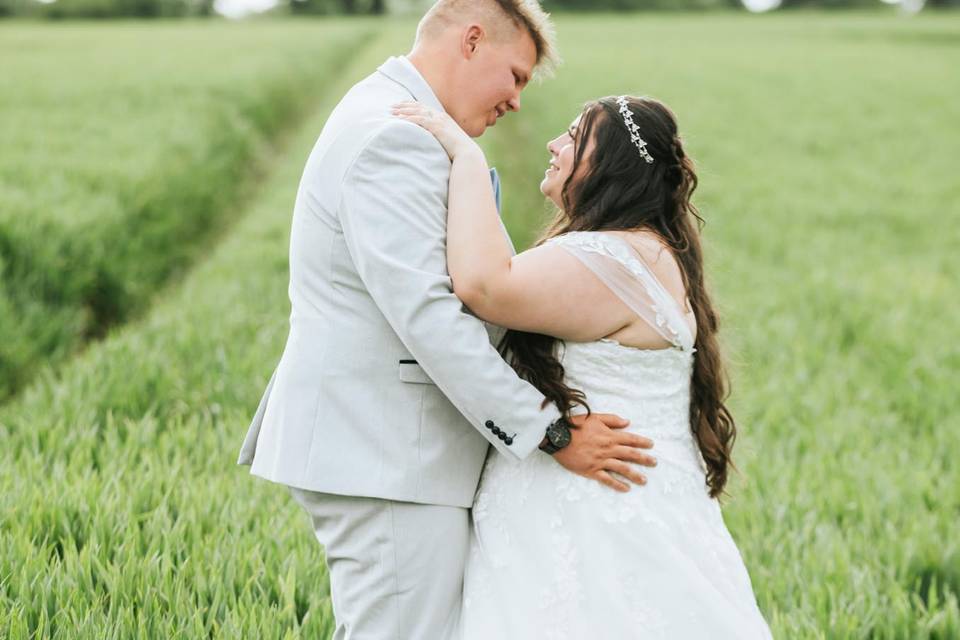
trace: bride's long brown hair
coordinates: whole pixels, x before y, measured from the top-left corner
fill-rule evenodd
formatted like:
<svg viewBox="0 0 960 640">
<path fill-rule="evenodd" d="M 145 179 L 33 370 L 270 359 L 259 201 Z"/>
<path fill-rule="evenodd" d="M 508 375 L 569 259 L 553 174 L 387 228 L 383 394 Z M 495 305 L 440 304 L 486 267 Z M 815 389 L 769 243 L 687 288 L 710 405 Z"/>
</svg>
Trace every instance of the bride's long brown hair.
<svg viewBox="0 0 960 640">
<path fill-rule="evenodd" d="M 699 234 L 704 222 L 691 200 L 698 183 L 694 164 L 681 145 L 675 116 L 664 104 L 649 98 L 628 98 L 629 108 L 655 163 L 647 164 L 632 141 L 614 96 L 586 104 L 577 134 L 573 169 L 562 190 L 563 206 L 536 244 L 569 231 L 642 230 L 653 232 L 670 248 L 681 269 L 683 281 L 698 327 L 691 384 L 690 422 L 692 431 L 707 467 L 706 481 L 711 497 L 723 494 L 732 462 L 731 452 L 736 436 L 735 422 L 725 403 L 730 391 L 717 337 L 718 318 L 704 282 L 703 255 Z M 579 404 L 589 410 L 583 392 L 565 385 L 564 370 L 554 350 L 557 339 L 546 335 L 509 330 L 498 347 L 520 376 L 536 387 L 569 418 L 571 409 Z M 597 144 L 581 176 L 574 180 L 584 162 L 585 142 L 593 136 Z"/>
</svg>

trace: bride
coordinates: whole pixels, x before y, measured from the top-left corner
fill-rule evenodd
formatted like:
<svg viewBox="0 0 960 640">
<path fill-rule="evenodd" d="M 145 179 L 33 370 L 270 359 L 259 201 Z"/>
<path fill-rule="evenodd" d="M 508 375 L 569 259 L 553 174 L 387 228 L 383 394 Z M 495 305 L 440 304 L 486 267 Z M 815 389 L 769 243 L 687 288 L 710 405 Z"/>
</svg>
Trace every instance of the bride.
<svg viewBox="0 0 960 640">
<path fill-rule="evenodd" d="M 718 498 L 727 483 L 736 429 L 724 402 L 727 390 L 717 339 L 717 318 L 705 285 L 696 210 L 690 200 L 697 183 L 693 162 L 684 152 L 672 111 L 654 99 L 620 96 L 590 102 L 567 131 L 546 145 L 552 157 L 540 190 L 559 207 L 558 216 L 535 247 L 515 256 L 501 229 L 484 154 L 450 117 L 410 102 L 396 105 L 393 113 L 434 133 L 452 160 L 448 202 L 447 259 L 455 293 L 480 318 L 509 329 L 500 348 L 520 374 L 570 417 L 598 405 L 631 420 L 631 427 L 656 441 L 658 466 L 647 470 L 647 484 L 632 491 L 623 477 L 610 474 L 607 487 L 564 470 L 550 455 L 536 454 L 519 463 L 489 455 L 473 509 L 473 532 L 465 579 L 461 627 L 462 640 L 549 640 L 594 638 L 770 638 L 770 632 L 758 608 L 743 560 L 723 521 Z M 543 449 L 550 454 L 567 444 L 570 434 L 549 433 Z"/>
</svg>

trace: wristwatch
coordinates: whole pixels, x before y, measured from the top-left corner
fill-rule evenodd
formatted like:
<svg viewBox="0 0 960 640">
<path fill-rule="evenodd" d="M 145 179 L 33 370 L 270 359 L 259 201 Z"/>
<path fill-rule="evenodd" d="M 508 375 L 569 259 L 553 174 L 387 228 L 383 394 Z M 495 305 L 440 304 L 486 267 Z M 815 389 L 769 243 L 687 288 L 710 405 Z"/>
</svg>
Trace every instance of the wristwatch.
<svg viewBox="0 0 960 640">
<path fill-rule="evenodd" d="M 552 455 L 569 445 L 571 441 L 570 425 L 565 418 L 561 416 L 546 429 L 546 442 L 540 445 L 540 449 L 546 453 Z"/>
</svg>

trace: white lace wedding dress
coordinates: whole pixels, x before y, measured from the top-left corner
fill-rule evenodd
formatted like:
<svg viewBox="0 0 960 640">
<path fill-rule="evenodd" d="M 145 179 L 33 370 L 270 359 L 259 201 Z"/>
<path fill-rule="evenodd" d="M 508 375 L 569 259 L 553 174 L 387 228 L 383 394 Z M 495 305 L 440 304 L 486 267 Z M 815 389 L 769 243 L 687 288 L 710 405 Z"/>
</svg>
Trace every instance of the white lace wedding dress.
<svg viewBox="0 0 960 640">
<path fill-rule="evenodd" d="M 679 306 L 649 271 L 638 252 L 616 235 L 597 232 L 574 232 L 550 240 L 577 256 L 631 307 L 673 344 L 673 349 L 641 350 L 606 340 L 584 343 L 568 342 L 560 347 L 568 385 L 583 390 L 593 411 L 618 414 L 631 420 L 630 430 L 652 438 L 658 466 L 644 470 L 649 482 L 624 494 L 568 472 L 546 454 L 536 452 L 520 464 L 494 453 L 488 458 L 473 509 L 473 532 L 466 573 L 460 635 L 463 640 L 574 640 L 656 638 L 679 640 L 703 638 L 744 640 L 772 637 L 755 601 L 750 579 L 740 554 L 725 525 L 718 502 L 708 496 L 702 459 L 692 436 L 689 421 L 690 379 L 694 355 L 693 338 Z"/>
</svg>

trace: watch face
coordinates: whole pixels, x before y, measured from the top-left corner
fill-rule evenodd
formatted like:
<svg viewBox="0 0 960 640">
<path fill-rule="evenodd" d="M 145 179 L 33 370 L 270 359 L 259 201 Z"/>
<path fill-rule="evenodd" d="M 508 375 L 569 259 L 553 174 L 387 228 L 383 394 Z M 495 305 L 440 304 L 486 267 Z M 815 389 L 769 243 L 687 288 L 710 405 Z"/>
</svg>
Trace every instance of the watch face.
<svg viewBox="0 0 960 640">
<path fill-rule="evenodd" d="M 562 423 L 553 423 L 547 433 L 548 438 L 553 445 L 561 448 L 566 446 L 570 443 L 571 437 L 569 429 L 566 425 Z"/>
</svg>

